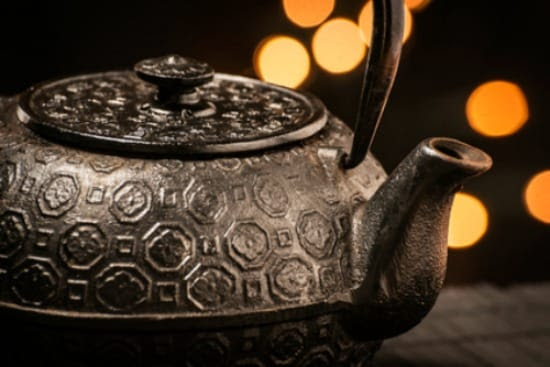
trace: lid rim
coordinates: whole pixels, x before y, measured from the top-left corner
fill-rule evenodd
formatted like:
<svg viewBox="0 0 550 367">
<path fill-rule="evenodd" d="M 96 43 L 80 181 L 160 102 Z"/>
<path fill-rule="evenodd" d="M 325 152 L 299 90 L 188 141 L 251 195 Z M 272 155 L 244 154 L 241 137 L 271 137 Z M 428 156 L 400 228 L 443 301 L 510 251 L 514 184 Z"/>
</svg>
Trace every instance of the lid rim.
<svg viewBox="0 0 550 367">
<path fill-rule="evenodd" d="M 33 96 L 44 88 L 59 85 L 67 81 L 77 81 L 95 77 L 103 77 L 111 75 L 125 75 L 128 71 L 120 72 L 115 71 L 81 75 L 43 83 L 32 87 L 22 94 L 17 107 L 16 114 L 17 119 L 32 131 L 49 140 L 93 150 L 110 150 L 122 153 L 138 154 L 142 153 L 176 156 L 199 155 L 214 155 L 251 152 L 271 148 L 290 143 L 303 140 L 316 134 L 326 125 L 328 118 L 328 112 L 325 106 L 318 98 L 307 92 L 297 92 L 284 87 L 241 76 L 228 74 L 216 73 L 215 80 L 258 85 L 280 93 L 284 96 L 293 97 L 302 101 L 309 111 L 305 120 L 290 128 L 286 127 L 273 133 L 261 132 L 261 135 L 242 136 L 235 140 L 218 136 L 205 141 L 180 141 L 176 139 L 168 141 L 131 139 L 131 137 L 102 135 L 72 129 L 55 121 L 47 121 L 47 117 L 41 117 L 39 113 L 35 113 L 31 104 Z"/>
</svg>

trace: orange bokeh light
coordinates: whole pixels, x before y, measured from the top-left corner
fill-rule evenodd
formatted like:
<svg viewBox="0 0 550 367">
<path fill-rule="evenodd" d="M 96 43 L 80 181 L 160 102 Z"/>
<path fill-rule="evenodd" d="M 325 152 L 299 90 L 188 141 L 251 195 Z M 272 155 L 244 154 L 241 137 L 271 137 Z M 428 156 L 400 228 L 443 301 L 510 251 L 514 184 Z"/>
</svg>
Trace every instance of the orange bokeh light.
<svg viewBox="0 0 550 367">
<path fill-rule="evenodd" d="M 450 215 L 449 231 L 448 238 L 448 247 L 454 249 L 461 249 L 470 247 L 476 244 L 483 236 L 487 231 L 489 220 L 488 212 L 484 204 L 476 197 L 470 194 L 460 192 L 455 195 Z"/>
<path fill-rule="evenodd" d="M 528 183 L 525 190 L 524 197 L 525 203 L 530 214 L 535 218 L 543 223 L 550 224 L 550 170 L 541 172 L 531 178 Z"/>
<path fill-rule="evenodd" d="M 529 109 L 526 96 L 518 85 L 507 81 L 497 80 L 485 83 L 475 89 L 468 99 L 466 107 L 466 116 L 471 127 L 477 132 L 483 135 L 491 137 L 499 137 L 511 135 L 519 130 L 529 120 Z"/>
<path fill-rule="evenodd" d="M 405 0 L 405 4 L 406 4 L 408 8 L 414 11 L 419 11 L 425 8 L 431 1 L 432 0 Z"/>
<path fill-rule="evenodd" d="M 317 26 L 327 19 L 334 9 L 335 4 L 335 0 L 283 0 L 283 6 L 285 13 L 289 19 L 291 21 L 297 25 L 304 28 Z"/>
<path fill-rule="evenodd" d="M 343 73 L 348 72 L 356 68 L 361 62 L 365 56 L 366 52 L 366 47 L 362 41 L 359 28 L 353 21 L 345 18 L 334 18 L 320 26 L 313 36 L 312 45 L 312 49 L 314 57 L 317 63 L 325 70 L 332 73 Z"/>
<path fill-rule="evenodd" d="M 295 88 L 304 82 L 308 75 L 311 67 L 309 54 L 305 46 L 298 40 L 294 38 L 286 36 L 272 36 L 262 41 L 257 48 L 254 55 L 254 66 L 257 74 L 262 80 L 291 88 Z"/>
<path fill-rule="evenodd" d="M 363 7 L 359 15 L 358 21 L 361 31 L 362 37 L 365 43 L 370 46 L 371 39 L 373 30 L 373 13 L 374 15 L 373 5 L 371 0 L 369 0 Z M 409 8 L 405 6 L 405 22 L 404 27 L 403 44 L 409 39 L 412 32 L 413 26 L 413 18 Z"/>
</svg>

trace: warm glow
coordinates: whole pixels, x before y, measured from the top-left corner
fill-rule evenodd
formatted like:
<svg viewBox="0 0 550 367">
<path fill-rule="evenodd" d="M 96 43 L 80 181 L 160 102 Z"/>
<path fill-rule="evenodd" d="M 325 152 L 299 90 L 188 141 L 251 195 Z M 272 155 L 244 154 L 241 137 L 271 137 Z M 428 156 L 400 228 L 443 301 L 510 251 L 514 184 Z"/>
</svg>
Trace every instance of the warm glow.
<svg viewBox="0 0 550 367">
<path fill-rule="evenodd" d="M 312 46 L 313 54 L 316 61 L 322 68 L 331 73 L 343 73 L 348 72 L 356 68 L 361 62 L 365 56 L 366 52 L 366 47 L 362 41 L 358 27 L 353 21 L 343 18 L 335 18 L 325 23 L 319 27 L 313 37 Z"/>
<path fill-rule="evenodd" d="M 448 246 L 454 249 L 458 249 L 470 247 L 480 240 L 487 230 L 488 224 L 488 212 L 484 205 L 479 199 L 472 195 L 460 192 L 455 195 L 451 211 L 450 218 L 448 240 Z"/>
<path fill-rule="evenodd" d="M 359 18 L 359 25 L 361 30 L 362 38 L 367 45 L 370 45 L 373 29 L 373 5 L 372 1 L 368 1 L 363 7 L 360 13 Z M 403 43 L 405 43 L 409 38 L 412 32 L 413 24 L 413 20 L 412 15 L 409 9 L 405 5 L 405 23 L 404 28 Z"/>
<path fill-rule="evenodd" d="M 294 23 L 301 27 L 312 27 L 320 24 L 327 19 L 334 9 L 335 0 L 283 0 L 283 4 L 284 10 L 288 18 Z"/>
<path fill-rule="evenodd" d="M 405 0 L 405 4 L 406 4 L 408 8 L 414 11 L 419 11 L 425 8 L 431 1 L 432 0 Z"/>
<path fill-rule="evenodd" d="M 535 218 L 543 223 L 550 224 L 550 170 L 541 172 L 530 179 L 525 190 L 524 200 L 530 214 Z"/>
<path fill-rule="evenodd" d="M 491 137 L 500 137 L 510 135 L 516 132 L 526 123 L 529 118 L 529 110 L 527 100 L 523 92 L 519 86 L 510 82 L 497 80 L 485 83 L 478 87 L 470 96 L 467 102 L 466 109 L 466 113 L 470 126 L 477 132 L 483 135 Z"/>
<path fill-rule="evenodd" d="M 275 36 L 266 39 L 260 43 L 256 50 L 254 58 L 254 65 L 257 74 L 262 80 L 292 88 L 299 86 L 308 76 L 310 69 L 310 57 L 304 45 L 299 41 L 293 38 L 286 36 Z"/>
</svg>

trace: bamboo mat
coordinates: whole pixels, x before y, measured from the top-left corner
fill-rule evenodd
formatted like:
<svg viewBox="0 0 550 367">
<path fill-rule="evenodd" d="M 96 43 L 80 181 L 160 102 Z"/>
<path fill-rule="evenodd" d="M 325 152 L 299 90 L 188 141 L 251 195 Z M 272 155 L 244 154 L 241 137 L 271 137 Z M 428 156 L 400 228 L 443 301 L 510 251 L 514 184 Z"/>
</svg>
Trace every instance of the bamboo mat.
<svg viewBox="0 0 550 367">
<path fill-rule="evenodd" d="M 472 287 L 452 287 L 444 289 L 432 311 L 420 324 L 409 332 L 400 336 L 386 341 L 375 357 L 375 367 L 437 367 L 441 366 L 450 367 L 506 366 L 521 367 L 550 367 L 550 283 L 541 283 L 502 288 L 484 284 Z"/>
</svg>

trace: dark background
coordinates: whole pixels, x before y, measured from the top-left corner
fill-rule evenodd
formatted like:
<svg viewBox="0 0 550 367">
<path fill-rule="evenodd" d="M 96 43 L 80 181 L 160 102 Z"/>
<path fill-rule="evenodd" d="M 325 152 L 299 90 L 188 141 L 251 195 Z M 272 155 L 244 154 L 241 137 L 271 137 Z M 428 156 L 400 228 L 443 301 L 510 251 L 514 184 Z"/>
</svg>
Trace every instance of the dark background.
<svg viewBox="0 0 550 367">
<path fill-rule="evenodd" d="M 387 169 L 391 170 L 416 143 L 426 136 L 451 136 L 481 147 L 493 156 L 496 165 L 490 173 L 466 185 L 465 190 L 481 198 L 490 212 L 490 225 L 487 235 L 475 246 L 466 250 L 450 250 L 448 284 L 487 281 L 503 284 L 530 281 L 550 280 L 550 227 L 529 217 L 522 202 L 523 188 L 533 174 L 550 167 L 550 110 L 548 46 L 550 5 L 547 1 L 524 1 L 434 0 L 423 12 L 414 15 L 415 25 L 412 36 L 405 46 L 400 71 L 373 150 Z M 40 81 L 83 72 L 127 68 L 140 59 L 170 53 L 177 53 L 208 61 L 218 71 L 253 76 L 252 57 L 257 44 L 266 36 L 279 33 L 293 35 L 309 46 L 314 30 L 297 28 L 286 19 L 279 0 L 255 0 L 223 1 L 201 0 L 109 2 L 74 0 L 70 2 L 43 2 L 4 1 L 0 6 L 0 28 L 1 40 L 0 94 L 15 94 Z M 469 128 L 464 113 L 465 103 L 472 90 L 480 84 L 493 79 L 504 79 L 518 83 L 526 93 L 529 102 L 531 119 L 518 133 L 507 138 L 491 139 L 480 136 Z M 349 123 L 356 112 L 361 70 L 339 76 L 326 74 L 314 65 L 311 76 L 302 87 L 320 96 L 331 111 Z M 364 1 L 339 0 L 333 16 L 345 16 L 355 20 Z"/>
</svg>

